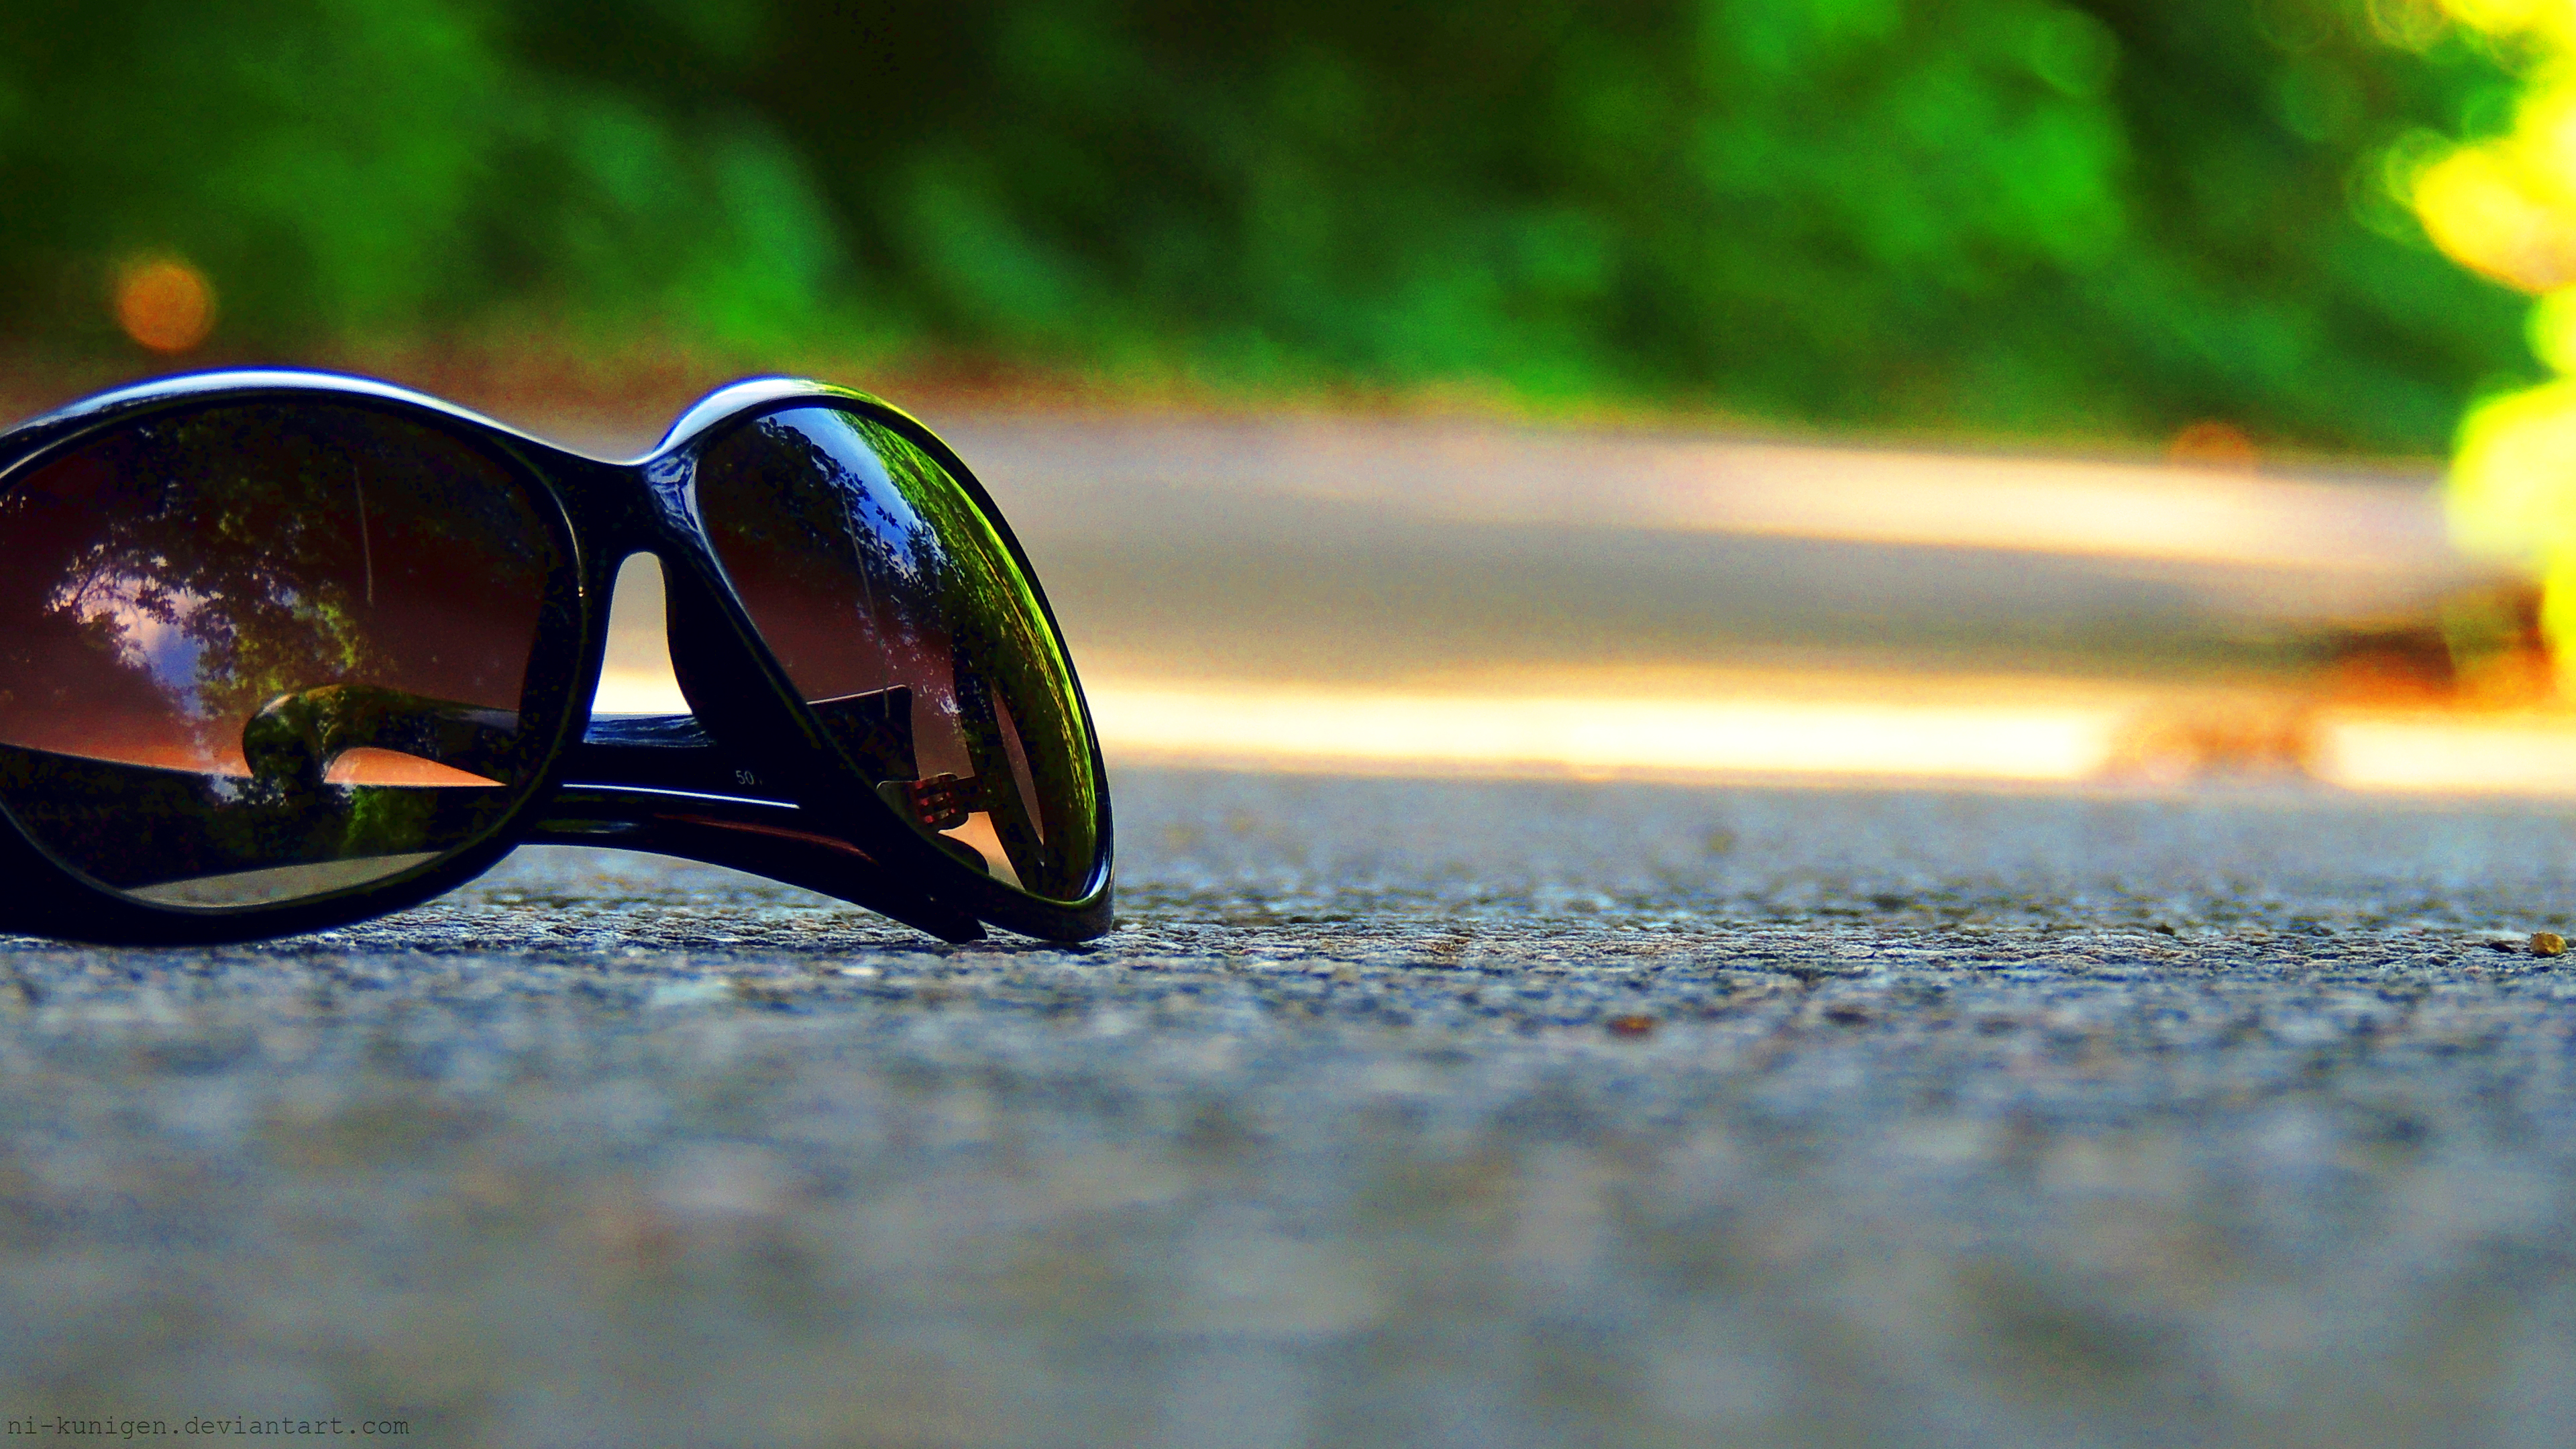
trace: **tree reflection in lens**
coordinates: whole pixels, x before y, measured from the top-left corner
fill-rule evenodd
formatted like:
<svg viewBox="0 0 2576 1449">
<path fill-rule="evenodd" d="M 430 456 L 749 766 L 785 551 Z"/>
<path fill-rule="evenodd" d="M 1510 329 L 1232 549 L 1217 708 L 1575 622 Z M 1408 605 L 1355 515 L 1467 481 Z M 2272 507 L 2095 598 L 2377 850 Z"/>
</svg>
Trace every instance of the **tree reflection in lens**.
<svg viewBox="0 0 2576 1449">
<path fill-rule="evenodd" d="M 717 437 L 700 454 L 696 497 L 719 558 L 762 636 L 849 757 L 899 811 L 949 843 L 953 853 L 1040 897 L 1066 901 L 1083 895 L 1097 870 L 1099 803 L 1092 750 L 1064 656 L 1033 589 L 974 500 L 921 448 L 875 420 L 838 409 L 803 408 L 758 418 Z"/>
<path fill-rule="evenodd" d="M 481 730 L 513 735 L 545 585 L 558 550 L 526 490 L 500 461 L 451 436 L 389 414 L 337 403 L 220 404 L 127 425 L 39 466 L 0 492 L 0 800 L 56 855 L 105 882 L 172 905 L 234 905 L 292 898 L 396 873 L 468 842 L 512 803 L 510 752 L 483 739 L 474 769 L 438 768 L 398 741 L 335 733 L 309 779 L 264 776 L 244 754 L 244 733 L 263 711 L 345 685 L 374 690 L 371 728 L 414 739 L 411 716 L 480 710 Z M 375 768 L 389 753 L 415 762 Z"/>
</svg>

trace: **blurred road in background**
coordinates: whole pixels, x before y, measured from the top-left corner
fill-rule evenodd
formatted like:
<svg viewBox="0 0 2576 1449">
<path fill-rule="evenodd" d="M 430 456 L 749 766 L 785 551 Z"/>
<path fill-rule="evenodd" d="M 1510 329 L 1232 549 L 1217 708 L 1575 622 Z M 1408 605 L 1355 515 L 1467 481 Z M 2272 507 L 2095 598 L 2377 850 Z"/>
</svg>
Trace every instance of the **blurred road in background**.
<svg viewBox="0 0 2576 1449">
<path fill-rule="evenodd" d="M 2321 628 L 2413 615 L 2479 576 L 2447 546 L 2431 477 L 2354 474 L 2288 479 L 2208 470 L 1438 422 L 964 416 L 947 430 L 1023 531 L 1082 646 L 1116 673 L 1390 683 L 1481 668 L 1700 667 L 1824 659 L 1858 666 L 2195 672 L 2275 665 Z"/>
<path fill-rule="evenodd" d="M 2101 781 L 2292 775 L 2363 789 L 2576 791 L 2576 729 L 2552 711 L 2536 638 L 2464 661 L 2461 620 L 2528 634 L 2530 595 L 2511 575 L 2450 546 L 2435 476 L 2426 472 L 2228 467 L 1820 446 L 1641 431 L 1585 431 L 1457 421 L 941 412 L 929 416 L 987 482 L 1033 555 L 1074 647 L 1112 754 L 1167 763 L 1703 778 L 1773 775 Z M 614 709 L 675 708 L 647 578 L 637 577 L 604 700 Z M 642 442 L 573 426 L 564 433 L 614 452 Z"/>
</svg>

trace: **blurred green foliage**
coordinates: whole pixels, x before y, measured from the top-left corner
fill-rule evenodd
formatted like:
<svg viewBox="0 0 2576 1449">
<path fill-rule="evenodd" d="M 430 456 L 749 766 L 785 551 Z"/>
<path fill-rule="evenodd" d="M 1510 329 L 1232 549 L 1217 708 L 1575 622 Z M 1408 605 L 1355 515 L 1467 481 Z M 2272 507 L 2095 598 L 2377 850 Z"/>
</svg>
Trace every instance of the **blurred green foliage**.
<svg viewBox="0 0 2576 1449">
<path fill-rule="evenodd" d="M 2029 434 L 2156 437 L 2203 417 L 2300 445 L 2438 451 L 2471 394 L 2532 375 L 2518 299 L 2432 252 L 2384 178 L 2424 136 L 2496 128 L 2513 93 L 2508 67 L 2440 25 L 2422 0 L 1703 0 L 1535 0 L 1514 7 L 1394 0 L 1367 7 L 1078 0 L 879 7 L 813 0 L 365 0 L 124 1 L 15 0 L 0 13 L 0 328 L 37 343 L 114 342 L 103 279 L 119 260 L 175 251 L 206 269 L 223 297 L 218 345 L 237 352 L 496 325 L 666 335 L 750 354 L 940 346 L 1064 366 L 1163 369 L 1249 386 L 1474 381 L 1525 396 L 1700 406 L 1786 421 Z"/>
</svg>

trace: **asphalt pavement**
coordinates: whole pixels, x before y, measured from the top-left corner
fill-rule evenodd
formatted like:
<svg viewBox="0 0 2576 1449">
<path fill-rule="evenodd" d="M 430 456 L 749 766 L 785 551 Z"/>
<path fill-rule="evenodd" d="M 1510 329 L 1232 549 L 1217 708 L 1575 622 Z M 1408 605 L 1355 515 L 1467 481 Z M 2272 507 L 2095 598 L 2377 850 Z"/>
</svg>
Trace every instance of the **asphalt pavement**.
<svg viewBox="0 0 2576 1449">
<path fill-rule="evenodd" d="M 2501 802 L 2364 800 L 2309 786 L 2137 794 L 1334 778 L 1121 771 L 1122 928 L 1087 950 L 1004 939 L 956 949 L 765 881 L 635 856 L 530 850 L 458 896 L 360 929 L 213 951 L 95 950 L 0 938 L 0 1411 L 9 1444 L 295 1430 L 434 1445 L 2562 1444 L 2576 1420 L 2576 968 L 2525 943 L 2576 921 L 2576 810 Z"/>
</svg>

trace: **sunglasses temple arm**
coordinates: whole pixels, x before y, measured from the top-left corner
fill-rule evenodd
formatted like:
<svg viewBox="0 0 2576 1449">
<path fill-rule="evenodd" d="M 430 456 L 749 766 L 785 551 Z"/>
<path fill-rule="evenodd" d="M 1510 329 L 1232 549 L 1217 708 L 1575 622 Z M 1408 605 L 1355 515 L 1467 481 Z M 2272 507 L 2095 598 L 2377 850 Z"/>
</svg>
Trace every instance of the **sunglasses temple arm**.
<svg viewBox="0 0 2576 1449">
<path fill-rule="evenodd" d="M 848 841 L 813 829 L 811 815 L 792 804 L 746 797 L 762 783 L 732 763 L 691 717 L 598 717 L 566 759 L 559 791 L 543 805 L 521 838 L 525 843 L 609 846 L 674 856 L 754 873 L 852 902 L 954 944 L 982 939 L 982 927 L 975 918 L 896 885 L 876 859 Z"/>
<path fill-rule="evenodd" d="M 954 943 L 982 938 L 977 919 L 898 885 L 874 857 L 842 838 L 814 828 L 813 818 L 793 804 L 766 798 L 777 792 L 718 746 L 693 716 L 596 716 L 564 759 L 560 787 L 520 837 L 524 842 L 602 845 L 654 852 L 752 872 L 852 902 Z M 243 729 L 243 753 L 257 775 L 291 787 L 320 788 L 334 762 L 355 749 L 390 750 L 496 781 L 516 775 L 526 743 L 516 713 L 356 684 L 328 686 L 279 696 L 261 709 Z M 860 714 L 886 712 L 887 702 L 853 702 Z"/>
</svg>

